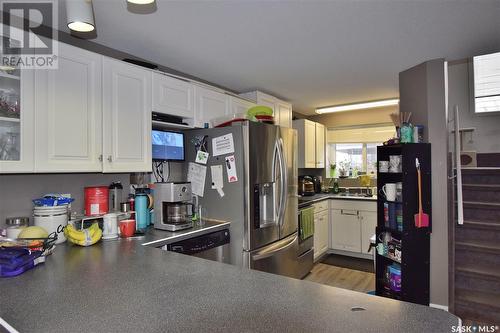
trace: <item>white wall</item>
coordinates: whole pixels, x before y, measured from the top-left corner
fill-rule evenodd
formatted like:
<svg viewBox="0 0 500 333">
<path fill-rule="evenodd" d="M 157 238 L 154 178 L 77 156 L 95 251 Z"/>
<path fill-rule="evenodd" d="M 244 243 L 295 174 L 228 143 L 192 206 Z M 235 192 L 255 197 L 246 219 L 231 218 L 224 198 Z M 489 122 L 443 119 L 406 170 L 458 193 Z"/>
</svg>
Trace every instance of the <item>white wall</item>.
<svg viewBox="0 0 500 333">
<path fill-rule="evenodd" d="M 473 82 L 469 80 L 469 67 L 468 60 L 454 62 L 449 64 L 448 69 L 449 103 L 450 112 L 452 112 L 454 105 L 458 105 L 460 116 L 460 128 L 472 127 L 476 128 L 472 134 L 468 133 L 464 135 L 463 146 L 463 151 L 475 151 L 483 153 L 491 153 L 493 152 L 500 153 L 500 113 L 497 115 L 478 115 L 474 114 L 470 106 L 471 97 L 470 85 Z"/>
</svg>

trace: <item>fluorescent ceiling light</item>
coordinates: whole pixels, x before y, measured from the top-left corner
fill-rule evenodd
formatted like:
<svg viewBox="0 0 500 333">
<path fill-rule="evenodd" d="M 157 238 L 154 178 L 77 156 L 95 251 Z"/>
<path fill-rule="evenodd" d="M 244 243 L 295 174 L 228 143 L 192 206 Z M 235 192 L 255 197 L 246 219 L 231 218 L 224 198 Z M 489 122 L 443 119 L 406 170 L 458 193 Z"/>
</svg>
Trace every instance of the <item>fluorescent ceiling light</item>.
<svg viewBox="0 0 500 333">
<path fill-rule="evenodd" d="M 386 100 L 383 100 L 359 103 L 343 105 L 339 105 L 335 106 L 318 108 L 316 109 L 316 113 L 320 114 L 327 113 L 340 112 L 356 110 L 364 109 L 381 107 L 388 106 L 398 105 L 400 99 L 390 99 Z"/>
<path fill-rule="evenodd" d="M 155 0 L 127 0 L 127 2 L 134 4 L 142 5 L 146 4 L 150 4 L 155 2 Z"/>
<path fill-rule="evenodd" d="M 90 0 L 67 0 L 66 3 L 67 21 L 67 25 L 71 30 L 79 32 L 90 32 L 94 30 L 95 26 L 93 10 L 92 1 Z"/>
</svg>

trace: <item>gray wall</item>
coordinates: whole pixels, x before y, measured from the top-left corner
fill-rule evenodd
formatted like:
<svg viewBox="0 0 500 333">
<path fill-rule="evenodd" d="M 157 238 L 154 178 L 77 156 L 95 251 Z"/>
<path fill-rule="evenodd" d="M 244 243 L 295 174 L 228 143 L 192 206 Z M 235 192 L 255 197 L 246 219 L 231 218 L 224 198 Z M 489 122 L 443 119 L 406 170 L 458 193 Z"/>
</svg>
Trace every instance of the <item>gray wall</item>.
<svg viewBox="0 0 500 333">
<path fill-rule="evenodd" d="M 425 139 L 431 143 L 432 175 L 432 227 L 430 257 L 430 302 L 434 304 L 448 306 L 448 244 L 447 179 L 447 127 L 446 64 L 443 58 L 426 62 L 409 69 L 399 74 L 400 108 L 401 112 L 412 112 L 412 123 L 417 124 L 423 124 L 425 128 Z"/>
<path fill-rule="evenodd" d="M 70 193 L 75 200 L 72 205 L 72 210 L 83 214 L 83 190 L 85 186 L 104 185 L 108 185 L 114 181 L 121 181 L 124 187 L 123 194 L 125 197 L 128 193 L 129 183 L 129 174 L 119 174 L 83 173 L 81 174 L 24 174 L 0 175 L 0 226 L 5 226 L 5 218 L 11 216 L 31 216 L 33 205 L 31 200 L 48 193 Z"/>
<path fill-rule="evenodd" d="M 471 107 L 471 93 L 470 86 L 472 82 L 469 77 L 470 72 L 469 63 L 467 59 L 461 61 L 457 61 L 449 64 L 448 68 L 449 80 L 449 101 L 450 111 L 456 105 L 458 106 L 460 115 L 460 128 L 474 127 L 476 131 L 464 134 L 463 147 L 463 151 L 475 151 L 485 153 L 500 152 L 500 132 L 499 128 L 500 122 L 500 113 L 495 115 L 476 115 Z"/>
</svg>

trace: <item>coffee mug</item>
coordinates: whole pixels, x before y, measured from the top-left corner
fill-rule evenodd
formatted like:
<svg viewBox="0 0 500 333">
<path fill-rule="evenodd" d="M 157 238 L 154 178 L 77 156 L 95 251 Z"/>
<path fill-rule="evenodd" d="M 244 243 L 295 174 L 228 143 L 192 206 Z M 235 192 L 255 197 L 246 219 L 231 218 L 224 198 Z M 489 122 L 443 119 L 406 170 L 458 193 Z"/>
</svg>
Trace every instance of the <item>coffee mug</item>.
<svg viewBox="0 0 500 333">
<path fill-rule="evenodd" d="M 121 220 L 120 223 L 119 227 L 120 231 L 122 237 L 130 237 L 134 235 L 136 228 L 136 221 L 132 219 L 127 219 L 125 220 Z"/>
<path fill-rule="evenodd" d="M 381 243 L 378 243 L 376 247 L 377 251 L 378 254 L 384 256 L 382 255 L 386 255 L 386 248 L 385 244 Z"/>
<path fill-rule="evenodd" d="M 389 172 L 394 173 L 396 173 L 401 172 L 402 168 L 401 167 L 401 155 L 390 155 L 389 158 L 389 163 L 390 167 L 389 168 Z"/>
<path fill-rule="evenodd" d="M 103 229 L 102 238 L 105 239 L 113 239 L 118 237 L 118 214 L 114 213 L 109 213 L 103 216 Z"/>
<path fill-rule="evenodd" d="M 382 191 L 384 195 L 388 201 L 396 201 L 396 183 L 387 183 L 383 186 L 382 187 Z"/>
<path fill-rule="evenodd" d="M 380 161 L 378 162 L 379 164 L 379 172 L 382 173 L 387 173 L 389 170 L 389 161 Z"/>
</svg>

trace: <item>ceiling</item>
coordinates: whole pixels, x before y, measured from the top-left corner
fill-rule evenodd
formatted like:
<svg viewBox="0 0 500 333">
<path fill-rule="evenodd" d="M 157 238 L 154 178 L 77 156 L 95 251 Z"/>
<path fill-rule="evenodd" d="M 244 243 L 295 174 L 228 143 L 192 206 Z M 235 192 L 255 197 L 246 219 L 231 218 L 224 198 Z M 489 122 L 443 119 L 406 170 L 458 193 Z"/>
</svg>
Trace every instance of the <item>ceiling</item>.
<svg viewBox="0 0 500 333">
<path fill-rule="evenodd" d="M 97 32 L 96 42 L 198 77 L 240 92 L 259 89 L 292 102 L 296 111 L 306 114 L 313 113 L 316 107 L 387 98 L 398 96 L 398 73 L 421 62 L 435 58 L 457 59 L 500 50 L 500 0 L 444 0 L 298 1 L 177 1 L 157 0 L 156 10 L 148 14 L 132 13 L 124 0 L 93 0 Z M 60 1 L 59 29 L 67 32 L 64 1 Z"/>
</svg>

